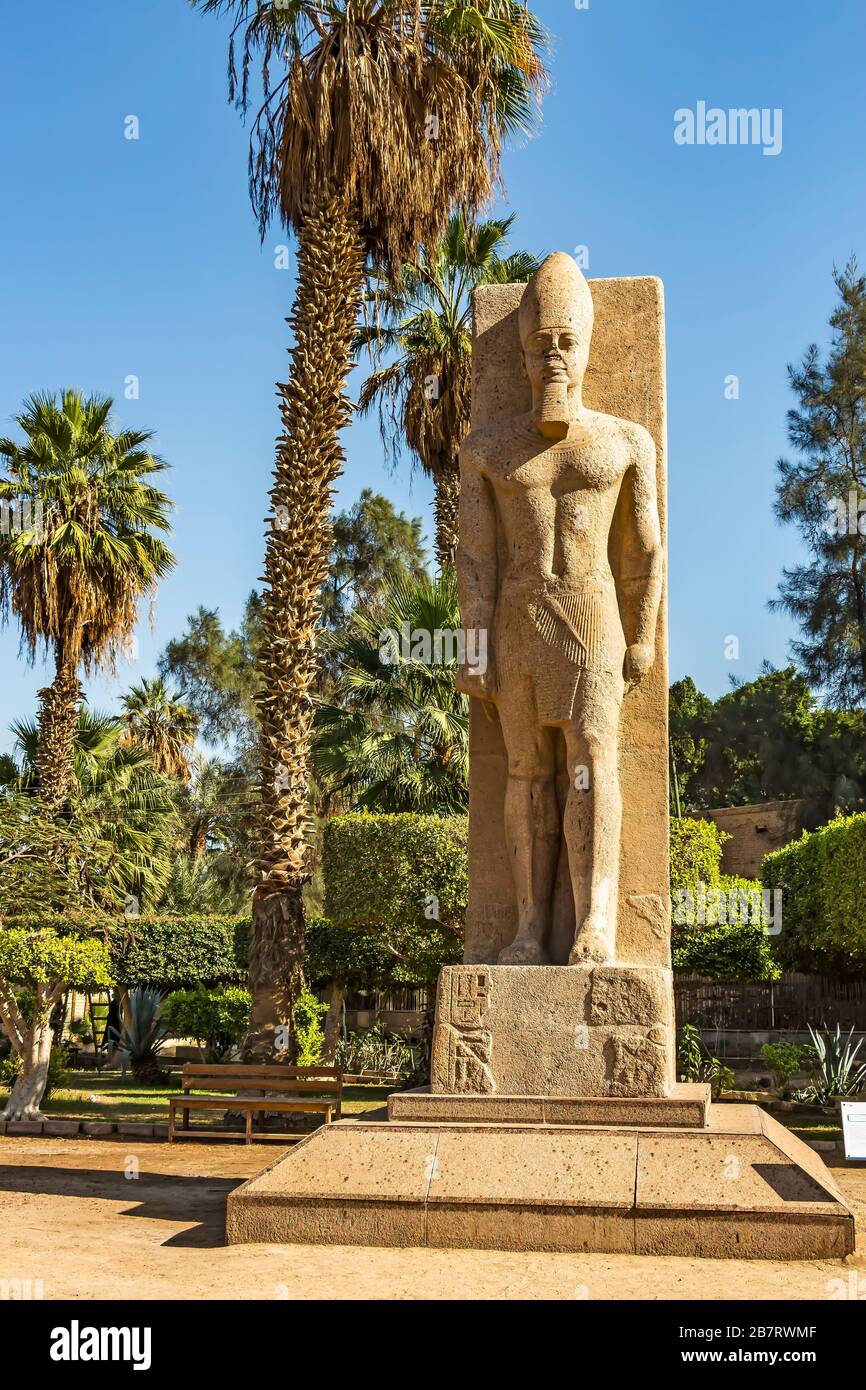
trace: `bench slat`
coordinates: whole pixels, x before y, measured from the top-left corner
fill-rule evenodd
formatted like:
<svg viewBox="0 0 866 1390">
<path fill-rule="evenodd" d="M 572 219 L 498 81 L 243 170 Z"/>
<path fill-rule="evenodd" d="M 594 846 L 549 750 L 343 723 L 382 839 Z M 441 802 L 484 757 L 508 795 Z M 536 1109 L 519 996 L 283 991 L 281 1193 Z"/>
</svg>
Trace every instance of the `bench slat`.
<svg viewBox="0 0 866 1390">
<path fill-rule="evenodd" d="M 251 1077 L 277 1075 L 300 1078 L 328 1077 L 341 1080 L 342 1074 L 341 1069 L 329 1066 L 292 1067 L 284 1064 L 255 1065 L 249 1064 L 201 1064 L 185 1063 L 183 1069 L 183 1076 L 244 1076 Z"/>
<path fill-rule="evenodd" d="M 342 1089 L 339 1083 L 331 1081 L 316 1082 L 295 1080 L 290 1078 L 270 1079 L 240 1077 L 210 1082 L 206 1079 L 190 1078 L 184 1081 L 184 1091 L 188 1086 L 200 1090 L 212 1090 L 229 1094 L 239 1090 L 255 1090 L 261 1092 L 267 1092 L 295 1094 L 322 1094 L 340 1096 Z"/>
</svg>

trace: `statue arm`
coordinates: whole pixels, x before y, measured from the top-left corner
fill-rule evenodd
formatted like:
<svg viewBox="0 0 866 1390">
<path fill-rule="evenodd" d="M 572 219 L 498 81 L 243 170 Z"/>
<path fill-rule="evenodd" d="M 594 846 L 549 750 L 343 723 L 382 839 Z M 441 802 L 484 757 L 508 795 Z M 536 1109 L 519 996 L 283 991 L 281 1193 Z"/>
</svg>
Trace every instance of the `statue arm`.
<svg viewBox="0 0 866 1390">
<path fill-rule="evenodd" d="M 469 439 L 461 450 L 460 461 L 461 489 L 459 511 L 459 540 L 456 563 L 462 625 L 466 633 L 483 634 L 480 648 L 477 638 L 473 649 L 486 651 L 486 671 L 480 680 L 478 672 L 462 669 L 457 684 L 467 694 L 482 696 L 492 693 L 494 686 L 490 637 L 497 599 L 498 563 L 496 514 L 490 484 L 480 470 Z M 467 651 L 471 645 L 467 638 Z"/>
<path fill-rule="evenodd" d="M 656 449 L 649 433 L 640 428 L 635 437 L 632 463 L 626 476 L 623 501 L 623 541 L 620 551 L 620 571 L 618 577 L 626 619 L 626 635 L 628 646 L 626 678 L 633 682 L 638 680 L 654 665 L 656 629 L 663 585 L 664 559 L 656 484 Z"/>
</svg>

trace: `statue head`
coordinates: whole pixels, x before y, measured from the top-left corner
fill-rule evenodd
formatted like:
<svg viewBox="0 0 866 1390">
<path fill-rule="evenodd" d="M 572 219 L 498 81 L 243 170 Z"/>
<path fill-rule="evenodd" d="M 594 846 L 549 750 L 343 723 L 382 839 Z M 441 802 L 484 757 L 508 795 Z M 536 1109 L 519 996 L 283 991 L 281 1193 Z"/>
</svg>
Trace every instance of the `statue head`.
<svg viewBox="0 0 866 1390">
<path fill-rule="evenodd" d="M 580 399 L 580 390 L 587 365 L 593 322 L 593 305 L 587 281 L 572 257 L 561 251 L 547 257 L 526 286 L 519 308 L 519 327 L 526 371 L 532 388 L 534 416 L 540 431 L 547 438 L 562 438 L 567 434 L 569 422 Z"/>
</svg>

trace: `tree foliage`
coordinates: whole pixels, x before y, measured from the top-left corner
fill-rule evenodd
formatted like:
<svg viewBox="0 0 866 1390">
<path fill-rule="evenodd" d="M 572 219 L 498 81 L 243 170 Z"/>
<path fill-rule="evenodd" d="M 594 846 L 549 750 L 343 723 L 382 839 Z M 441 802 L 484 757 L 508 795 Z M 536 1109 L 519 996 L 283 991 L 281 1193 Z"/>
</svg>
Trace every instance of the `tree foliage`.
<svg viewBox="0 0 866 1390">
<path fill-rule="evenodd" d="M 866 281 L 853 257 L 842 271 L 833 272 L 839 299 L 830 319 L 832 340 L 825 360 L 816 344 L 810 345 L 799 366 L 789 366 L 787 375 L 798 404 L 788 412 L 788 437 L 797 458 L 779 460 L 775 508 L 779 520 L 796 528 L 809 550 L 809 561 L 786 569 L 774 606 L 796 619 L 801 635 L 791 648 L 809 684 L 846 708 L 866 702 L 866 514 L 866 457 Z"/>
</svg>

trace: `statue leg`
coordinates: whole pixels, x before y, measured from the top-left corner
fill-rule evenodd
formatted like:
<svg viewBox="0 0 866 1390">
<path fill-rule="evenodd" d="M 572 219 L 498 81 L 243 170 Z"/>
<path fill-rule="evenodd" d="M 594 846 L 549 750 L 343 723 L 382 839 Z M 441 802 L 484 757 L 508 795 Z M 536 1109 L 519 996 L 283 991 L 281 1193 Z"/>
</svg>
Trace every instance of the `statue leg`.
<svg viewBox="0 0 866 1390">
<path fill-rule="evenodd" d="M 618 761 L 618 738 L 623 681 L 610 673 L 587 671 L 581 679 L 574 719 L 565 729 L 570 781 L 564 817 L 564 829 L 576 909 L 576 934 L 569 958 L 570 965 L 588 962 L 608 963 L 614 959 L 617 920 L 622 808 Z"/>
<path fill-rule="evenodd" d="M 528 681 L 522 690 L 514 690 L 498 704 L 508 762 L 508 778 L 505 799 L 505 840 L 512 866 L 518 910 L 518 928 L 514 941 L 499 954 L 500 964 L 543 964 L 547 959 L 546 944 L 561 836 L 561 823 L 555 786 L 555 730 L 539 726 Z"/>
</svg>

